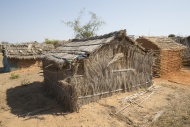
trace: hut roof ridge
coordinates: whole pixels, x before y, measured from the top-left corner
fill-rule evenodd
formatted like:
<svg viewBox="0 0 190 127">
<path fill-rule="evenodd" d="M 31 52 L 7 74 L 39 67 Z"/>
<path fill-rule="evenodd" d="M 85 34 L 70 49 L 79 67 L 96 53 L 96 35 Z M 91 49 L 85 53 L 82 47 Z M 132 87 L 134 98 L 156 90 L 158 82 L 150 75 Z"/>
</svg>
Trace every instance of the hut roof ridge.
<svg viewBox="0 0 190 127">
<path fill-rule="evenodd" d="M 142 51 L 147 52 L 147 50 L 141 46 L 135 41 L 130 38 L 131 37 L 126 36 L 126 30 L 119 30 L 121 31 L 117 31 L 102 35 L 103 36 L 99 36 L 91 37 L 87 39 L 78 39 L 70 40 L 70 42 L 65 44 L 51 52 L 47 54 L 46 55 L 44 59 L 46 59 L 55 63 L 57 63 L 61 65 L 68 62 L 68 61 L 72 61 L 78 59 L 82 59 L 87 57 L 100 49 L 101 47 L 110 43 L 114 40 L 118 40 L 114 42 L 116 43 L 121 40 L 123 39 L 127 40 L 130 44 L 135 45 L 141 49 Z"/>
<path fill-rule="evenodd" d="M 54 50 L 54 46 L 51 44 L 37 44 L 31 43 L 29 44 L 8 44 L 3 46 L 3 51 L 5 56 L 9 58 L 24 59 L 34 59 L 43 57 L 45 54 L 46 53 L 52 50 L 53 48 Z"/>
<path fill-rule="evenodd" d="M 159 47 L 159 48 L 164 49 L 174 49 L 179 48 L 177 49 L 181 48 L 179 49 L 187 48 L 181 44 L 180 44 L 176 42 L 172 39 L 168 37 L 164 36 L 142 36 L 139 38 L 143 38 L 153 43 Z"/>
<path fill-rule="evenodd" d="M 83 39 L 72 39 L 69 41 L 73 42 L 77 42 L 86 41 L 99 39 L 108 38 L 114 36 L 116 36 L 122 33 L 126 34 L 124 33 L 126 33 L 126 29 L 125 29 L 123 30 L 122 30 L 111 32 L 110 33 L 98 36 L 95 36 Z"/>
</svg>

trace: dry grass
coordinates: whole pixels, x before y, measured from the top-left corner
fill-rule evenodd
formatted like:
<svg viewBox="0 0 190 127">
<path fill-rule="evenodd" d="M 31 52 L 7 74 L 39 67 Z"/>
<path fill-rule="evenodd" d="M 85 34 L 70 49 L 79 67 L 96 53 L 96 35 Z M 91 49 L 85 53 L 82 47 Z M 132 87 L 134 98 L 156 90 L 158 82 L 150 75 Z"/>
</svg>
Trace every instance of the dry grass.
<svg viewBox="0 0 190 127">
<path fill-rule="evenodd" d="M 18 79 L 19 78 L 19 74 L 12 73 L 10 78 L 13 79 Z"/>
<path fill-rule="evenodd" d="M 169 94 L 166 98 L 168 101 L 169 99 L 169 104 L 165 107 L 165 111 L 163 115 L 151 126 L 156 127 L 162 127 L 160 126 L 167 127 L 189 127 L 190 123 L 190 89 L 179 88 L 177 87 L 173 89 L 175 89 L 175 93 Z"/>
</svg>

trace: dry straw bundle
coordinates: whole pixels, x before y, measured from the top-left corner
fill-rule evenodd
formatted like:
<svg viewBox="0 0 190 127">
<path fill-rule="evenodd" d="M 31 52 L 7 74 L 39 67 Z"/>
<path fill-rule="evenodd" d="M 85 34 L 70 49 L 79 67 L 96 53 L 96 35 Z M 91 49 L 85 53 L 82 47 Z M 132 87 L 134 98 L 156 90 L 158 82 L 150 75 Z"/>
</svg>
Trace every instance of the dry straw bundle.
<svg viewBox="0 0 190 127">
<path fill-rule="evenodd" d="M 144 47 L 150 49 L 152 49 L 154 53 L 153 73 L 154 78 L 155 77 L 158 77 L 163 76 L 171 72 L 178 71 L 182 66 L 182 55 L 184 51 L 185 51 L 187 47 L 177 43 L 170 38 L 166 37 L 148 36 L 143 36 L 137 39 L 138 44 L 139 43 Z"/>
</svg>

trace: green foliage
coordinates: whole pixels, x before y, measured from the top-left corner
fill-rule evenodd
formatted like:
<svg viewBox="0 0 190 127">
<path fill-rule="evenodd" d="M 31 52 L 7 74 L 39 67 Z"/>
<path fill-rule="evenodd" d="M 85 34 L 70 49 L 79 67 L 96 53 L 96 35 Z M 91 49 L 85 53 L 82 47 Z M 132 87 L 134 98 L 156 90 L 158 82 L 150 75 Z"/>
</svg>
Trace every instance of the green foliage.
<svg viewBox="0 0 190 127">
<path fill-rule="evenodd" d="M 169 34 L 168 37 L 175 37 L 175 34 Z"/>
<path fill-rule="evenodd" d="M 19 78 L 19 74 L 12 73 L 10 78 L 12 79 L 16 79 Z"/>
<path fill-rule="evenodd" d="M 58 40 L 50 40 L 46 38 L 45 41 L 46 44 L 51 44 L 56 45 L 58 42 Z"/>
<path fill-rule="evenodd" d="M 85 9 L 84 9 L 82 10 L 81 10 L 79 15 L 74 21 L 62 22 L 67 25 L 67 26 L 72 28 L 75 34 L 75 38 L 78 39 L 83 39 L 94 36 L 101 26 L 105 24 L 105 22 L 100 19 L 95 13 L 91 12 L 89 12 L 90 18 L 90 19 L 86 24 L 82 25 L 81 24 L 82 20 L 81 22 L 82 16 L 84 16 L 84 13 Z"/>
</svg>

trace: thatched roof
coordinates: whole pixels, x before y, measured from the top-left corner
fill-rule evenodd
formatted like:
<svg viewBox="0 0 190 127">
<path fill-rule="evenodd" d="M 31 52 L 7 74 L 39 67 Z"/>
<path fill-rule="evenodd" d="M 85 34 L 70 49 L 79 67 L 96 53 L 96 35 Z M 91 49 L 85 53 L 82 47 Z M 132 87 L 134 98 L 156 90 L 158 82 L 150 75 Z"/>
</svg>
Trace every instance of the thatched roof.
<svg viewBox="0 0 190 127">
<path fill-rule="evenodd" d="M 139 39 L 144 39 L 148 41 L 148 42 L 152 42 L 154 44 L 158 46 L 158 48 L 163 49 L 167 49 L 165 50 L 169 49 L 167 50 L 172 49 L 170 50 L 178 49 L 182 49 L 187 48 L 181 44 L 180 44 L 176 42 L 170 38 L 162 36 L 163 37 L 155 36 L 141 36 L 143 37 L 139 37 Z"/>
<path fill-rule="evenodd" d="M 184 45 L 190 47 L 190 36 L 184 37 L 177 36 L 175 37 L 169 37 L 172 39 L 176 42 Z"/>
<path fill-rule="evenodd" d="M 57 48 L 56 51 L 53 52 L 46 55 L 45 58 L 46 59 L 55 63 L 61 66 L 62 65 L 71 61 L 80 59 L 88 57 L 91 54 L 97 51 L 103 46 L 108 44 L 114 40 L 114 39 L 118 39 L 120 40 L 123 38 L 127 39 L 131 44 L 136 45 L 144 51 L 146 51 L 146 49 L 138 45 L 137 42 L 133 41 L 133 40 L 126 36 L 126 30 L 120 30 L 122 31 L 117 31 L 107 34 L 101 36 L 97 36 L 85 39 L 74 39 L 70 42 L 62 46 Z"/>
<path fill-rule="evenodd" d="M 8 58 L 25 59 L 36 59 L 44 57 L 46 53 L 54 49 L 54 46 L 51 44 L 41 44 L 37 43 L 37 44 L 32 43 L 30 44 L 8 44 L 3 46 L 4 54 Z"/>
<path fill-rule="evenodd" d="M 0 45 L 0 52 L 2 50 L 3 46 L 9 44 L 8 42 L 1 42 Z"/>
</svg>

